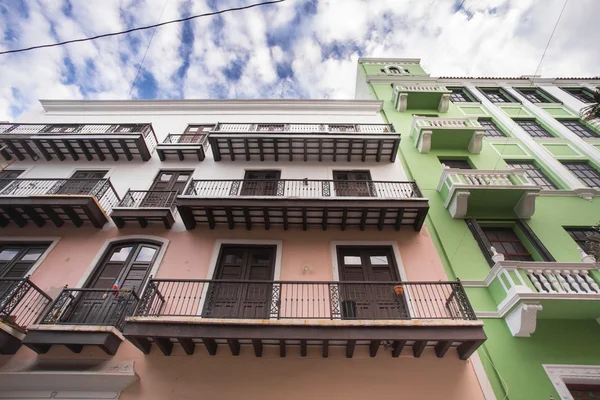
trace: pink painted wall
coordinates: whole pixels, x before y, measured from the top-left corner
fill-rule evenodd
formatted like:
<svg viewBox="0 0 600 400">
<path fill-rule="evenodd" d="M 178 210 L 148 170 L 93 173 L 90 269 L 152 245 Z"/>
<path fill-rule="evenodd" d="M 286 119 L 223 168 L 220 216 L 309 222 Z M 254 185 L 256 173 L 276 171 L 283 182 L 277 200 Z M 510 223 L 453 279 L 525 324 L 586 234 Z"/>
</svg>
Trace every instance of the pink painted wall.
<svg viewBox="0 0 600 400">
<path fill-rule="evenodd" d="M 462 361 L 452 352 L 439 360 L 430 348 L 418 359 L 413 358 L 411 349 L 407 346 L 400 358 L 392 358 L 388 351 L 381 349 L 376 358 L 370 358 L 365 347 L 359 345 L 353 359 L 346 359 L 342 348 L 332 348 L 328 359 L 321 358 L 320 347 L 309 347 L 308 357 L 299 357 L 299 348 L 289 347 L 287 358 L 280 358 L 277 347 L 265 347 L 263 358 L 256 358 L 249 346 L 243 346 L 240 357 L 231 356 L 226 346 L 220 345 L 217 356 L 211 357 L 200 344 L 193 356 L 186 356 L 179 345 L 175 345 L 172 356 L 165 358 L 154 345 L 150 355 L 144 355 L 128 342 L 124 342 L 113 360 L 135 360 L 135 369 L 140 379 L 123 392 L 122 399 L 285 399 L 328 399 L 401 398 L 479 399 L 483 396 L 470 361 Z M 425 228 L 418 233 L 406 229 L 400 232 L 319 230 L 285 232 L 281 229 L 263 230 L 215 230 L 197 229 L 193 231 L 177 232 L 160 229 L 66 229 L 45 228 L 35 230 L 3 229 L 4 237 L 62 237 L 59 242 L 32 276 L 34 282 L 54 297 L 65 283 L 74 288 L 106 240 L 117 236 L 132 235 L 157 235 L 171 240 L 157 274 L 158 278 L 206 279 L 216 239 L 283 240 L 281 280 L 332 280 L 331 241 L 396 241 L 398 245 L 408 280 L 438 281 L 446 279 L 440 261 Z M 86 348 L 79 354 L 74 354 L 61 346 L 53 346 L 47 354 L 39 356 L 23 346 L 14 358 L 73 359 L 107 359 L 106 355 L 97 348 Z M 4 364 L 11 356 L 0 356 L 0 364 Z M 304 265 L 312 265 L 312 271 L 305 273 Z"/>
</svg>

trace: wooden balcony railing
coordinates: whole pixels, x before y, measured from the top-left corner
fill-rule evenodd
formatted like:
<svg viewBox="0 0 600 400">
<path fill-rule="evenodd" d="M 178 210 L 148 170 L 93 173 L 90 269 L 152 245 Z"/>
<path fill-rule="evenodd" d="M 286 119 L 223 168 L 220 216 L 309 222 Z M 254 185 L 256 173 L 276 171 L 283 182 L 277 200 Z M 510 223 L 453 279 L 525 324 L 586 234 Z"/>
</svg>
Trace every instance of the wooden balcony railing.
<svg viewBox="0 0 600 400">
<path fill-rule="evenodd" d="M 30 281 L 28 277 L 23 278 L 0 278 L 0 321 L 20 329 L 25 329 L 30 325 L 35 323 L 52 299 L 38 287 Z"/>
<path fill-rule="evenodd" d="M 185 196 L 190 196 L 207 198 L 256 197 L 277 197 L 311 199 L 341 197 L 351 197 L 389 199 L 400 199 L 423 198 L 416 182 L 363 181 L 310 180 L 306 179 L 280 179 L 278 180 L 193 180 L 185 192 Z"/>
<path fill-rule="evenodd" d="M 113 326 L 121 331 L 126 317 L 132 315 L 138 303 L 139 299 L 135 292 L 130 290 L 98 289 L 77 289 L 63 288 L 41 320 L 40 325 L 76 325 Z"/>
<path fill-rule="evenodd" d="M 157 139 L 151 124 L 0 124 L 0 135 L 15 135 L 46 136 L 50 134 L 56 134 L 57 136 L 82 135 L 108 135 L 131 134 L 140 134 L 142 135 L 150 153 L 153 151 L 157 143 Z"/>
<path fill-rule="evenodd" d="M 142 296 L 135 316 L 193 316 L 209 318 L 288 319 L 373 320 L 406 319 L 431 319 L 476 320 L 475 314 L 460 282 L 354 282 L 264 281 L 151 279 Z"/>
<path fill-rule="evenodd" d="M 118 195 L 109 179 L 22 179 L 0 179 L 0 197 L 9 196 L 19 197 L 40 196 L 53 196 L 67 195 L 94 196 L 105 212 L 110 211 L 120 200 Z"/>
<path fill-rule="evenodd" d="M 291 133 L 335 134 L 357 133 L 370 134 L 392 133 L 396 132 L 391 124 L 332 124 L 310 123 L 220 123 L 210 132 L 221 133 L 246 133 L 250 132 L 261 133 L 278 133 L 282 132 Z"/>
</svg>

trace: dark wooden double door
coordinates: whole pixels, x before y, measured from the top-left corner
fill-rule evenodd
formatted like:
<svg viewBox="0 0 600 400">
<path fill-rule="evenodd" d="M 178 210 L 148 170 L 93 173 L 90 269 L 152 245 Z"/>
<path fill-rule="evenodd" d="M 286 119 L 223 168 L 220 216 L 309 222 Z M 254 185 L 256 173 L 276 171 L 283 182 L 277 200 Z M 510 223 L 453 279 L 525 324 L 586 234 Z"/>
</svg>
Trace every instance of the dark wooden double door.
<svg viewBox="0 0 600 400">
<path fill-rule="evenodd" d="M 222 245 L 213 280 L 208 285 L 202 316 L 212 318 L 253 318 L 264 319 L 269 318 L 271 311 L 271 302 L 273 287 L 274 268 L 276 251 L 276 246 L 256 246 Z"/>
<path fill-rule="evenodd" d="M 167 192 L 176 192 L 178 196 L 182 194 L 193 173 L 191 170 L 161 170 L 156 177 L 150 189 L 146 194 L 140 204 L 140 207 L 146 207 L 150 208 L 155 207 L 164 207 L 168 205 L 168 201 L 173 194 Z"/>
<path fill-rule="evenodd" d="M 128 242 L 112 246 L 105 254 L 85 288 L 96 290 L 76 292 L 73 306 L 65 317 L 67 321 L 78 324 L 111 325 L 124 317 L 124 313 L 131 313 L 136 306 L 135 295 L 140 295 L 143 286 L 156 259 L 160 246 L 152 243 L 142 242 Z M 118 291 L 130 291 L 134 294 L 127 293 Z M 113 291 L 113 287 L 119 289 Z"/>
<path fill-rule="evenodd" d="M 398 270 L 392 248 L 388 246 L 338 246 L 337 250 L 340 279 L 340 310 L 342 319 L 401 319 L 409 317 L 408 308 L 406 301 L 406 290 L 403 296 L 396 295 L 394 288 L 400 281 Z"/>
</svg>

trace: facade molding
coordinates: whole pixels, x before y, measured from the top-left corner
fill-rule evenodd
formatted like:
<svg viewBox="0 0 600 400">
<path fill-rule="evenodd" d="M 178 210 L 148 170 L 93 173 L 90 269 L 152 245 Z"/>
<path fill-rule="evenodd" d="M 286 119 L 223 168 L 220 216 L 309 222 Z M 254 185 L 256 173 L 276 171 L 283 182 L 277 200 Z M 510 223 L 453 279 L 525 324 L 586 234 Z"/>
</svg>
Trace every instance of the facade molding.
<svg viewBox="0 0 600 400">
<path fill-rule="evenodd" d="M 574 400 L 568 389 L 566 384 L 592 384 L 596 385 L 600 384 L 600 365 L 569 365 L 547 364 L 542 364 L 543 367 L 559 395 L 561 400 Z"/>
<path fill-rule="evenodd" d="M 528 100 L 519 92 L 508 86 L 504 86 L 503 88 L 508 91 L 511 95 L 520 100 L 527 111 L 533 114 L 543 122 L 559 133 L 563 138 L 567 138 L 570 145 L 574 145 L 579 152 L 581 152 L 591 160 L 597 164 L 600 164 L 600 152 L 590 144 L 586 142 L 542 109 L 536 106 Z"/>
<path fill-rule="evenodd" d="M 538 143 L 529 135 L 511 118 L 503 111 L 495 105 L 473 86 L 467 87 L 479 101 L 480 100 L 493 117 L 500 121 L 502 125 L 506 126 L 519 139 L 528 147 L 531 153 L 535 156 L 560 178 L 565 185 L 570 189 L 589 189 L 576 178 L 558 161 L 554 158 L 548 150 Z"/>
<path fill-rule="evenodd" d="M 96 114 L 109 113 L 115 115 L 127 115 L 133 113 L 145 113 L 154 114 L 158 112 L 169 114 L 185 114 L 203 112 L 210 112 L 222 114 L 238 114 L 246 112 L 252 112 L 265 111 L 276 114 L 281 112 L 290 113 L 306 113 L 317 114 L 330 113 L 353 114 L 371 114 L 378 113 L 383 105 L 383 101 L 375 100 L 242 100 L 51 100 L 41 99 L 40 102 L 45 112 L 52 114 L 64 114 L 75 113 Z"/>
</svg>

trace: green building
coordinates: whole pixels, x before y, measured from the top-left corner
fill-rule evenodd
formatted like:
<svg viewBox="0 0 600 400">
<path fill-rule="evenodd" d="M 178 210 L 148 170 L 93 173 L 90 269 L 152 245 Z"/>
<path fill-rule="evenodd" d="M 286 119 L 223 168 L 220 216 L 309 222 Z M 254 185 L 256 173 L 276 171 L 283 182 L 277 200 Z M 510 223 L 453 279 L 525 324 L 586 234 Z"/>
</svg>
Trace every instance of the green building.
<svg viewBox="0 0 600 400">
<path fill-rule="evenodd" d="M 460 278 L 479 317 L 484 320 L 487 339 L 472 362 L 488 399 L 600 399 L 600 265 L 583 251 L 587 233 L 600 219 L 600 125 L 578 119 L 579 110 L 593 101 L 592 91 L 600 85 L 600 78 L 542 78 L 538 76 L 504 77 L 432 77 L 423 70 L 418 59 L 359 59 L 355 98 L 384 100 L 384 116 L 402 136 L 399 153 L 405 168 L 431 203 L 425 226 L 435 242 L 449 279 Z"/>
</svg>

